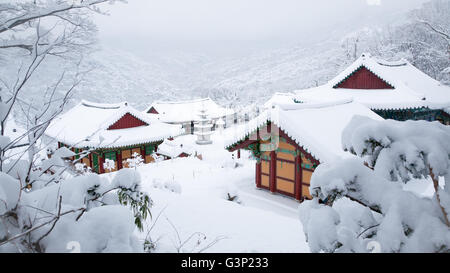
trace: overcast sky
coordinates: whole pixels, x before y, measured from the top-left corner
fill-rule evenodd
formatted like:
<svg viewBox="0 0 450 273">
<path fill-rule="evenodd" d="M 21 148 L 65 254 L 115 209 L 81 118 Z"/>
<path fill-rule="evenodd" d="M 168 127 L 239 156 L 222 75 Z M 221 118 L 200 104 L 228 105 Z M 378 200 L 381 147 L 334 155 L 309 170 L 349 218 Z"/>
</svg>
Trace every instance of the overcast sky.
<svg viewBox="0 0 450 273">
<path fill-rule="evenodd" d="M 334 28 L 344 25 L 368 24 L 375 21 L 380 22 L 393 18 L 395 14 L 401 14 L 405 11 L 416 7 L 426 0 L 128 0 L 128 4 L 118 3 L 112 6 L 106 5 L 105 9 L 110 12 L 111 16 L 96 16 L 101 41 L 105 44 L 132 51 L 141 51 L 147 49 L 165 48 L 181 50 L 216 48 L 220 49 L 242 47 L 276 47 L 288 43 L 294 43 L 306 41 L 320 35 L 325 35 Z"/>
</svg>

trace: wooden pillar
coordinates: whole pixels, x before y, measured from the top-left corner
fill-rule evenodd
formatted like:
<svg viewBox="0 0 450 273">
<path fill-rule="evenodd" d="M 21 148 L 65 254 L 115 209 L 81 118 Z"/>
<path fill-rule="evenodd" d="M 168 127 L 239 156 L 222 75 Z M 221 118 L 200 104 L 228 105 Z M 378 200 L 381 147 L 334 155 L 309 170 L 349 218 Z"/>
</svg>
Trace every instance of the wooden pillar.
<svg viewBox="0 0 450 273">
<path fill-rule="evenodd" d="M 123 168 L 122 159 L 122 154 L 120 148 L 117 152 L 116 150 L 116 156 L 118 167 L 117 165 L 118 170 L 122 169 Z"/>
<path fill-rule="evenodd" d="M 295 166 L 296 164 L 295 185 L 295 199 L 299 201 L 301 201 L 302 193 L 302 163 L 301 156 L 300 154 L 296 156 L 296 160 Z"/>
<path fill-rule="evenodd" d="M 275 151 L 272 151 L 270 154 L 271 159 L 270 162 L 270 191 L 273 193 L 275 193 L 276 189 L 276 155 Z"/>
<path fill-rule="evenodd" d="M 89 162 L 89 166 L 87 167 L 90 167 L 92 170 L 93 166 L 92 158 L 92 154 L 90 151 L 88 155 Z"/>
<path fill-rule="evenodd" d="M 99 172 L 101 174 L 105 172 L 104 170 L 104 166 L 103 165 L 105 161 L 104 158 L 104 154 L 102 154 L 98 156 Z"/>
<path fill-rule="evenodd" d="M 240 149 L 237 151 L 237 157 L 239 160 L 241 156 Z"/>
<path fill-rule="evenodd" d="M 257 188 L 261 188 L 261 173 L 262 169 L 261 160 L 258 160 L 256 164 L 256 178 L 255 176 L 256 186 Z"/>
</svg>

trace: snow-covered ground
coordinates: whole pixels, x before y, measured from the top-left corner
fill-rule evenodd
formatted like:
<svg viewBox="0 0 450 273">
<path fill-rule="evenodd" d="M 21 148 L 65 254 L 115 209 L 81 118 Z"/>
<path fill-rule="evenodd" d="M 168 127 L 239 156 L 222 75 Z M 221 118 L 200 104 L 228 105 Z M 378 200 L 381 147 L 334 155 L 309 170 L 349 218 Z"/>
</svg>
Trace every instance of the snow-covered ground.
<svg viewBox="0 0 450 273">
<path fill-rule="evenodd" d="M 143 189 L 149 193 L 154 202 L 152 209 L 152 219 L 148 219 L 149 238 L 156 242 L 156 252 L 259 252 L 309 252 L 297 211 L 298 201 L 255 188 L 255 161 L 248 159 L 249 153 L 242 151 L 240 160 L 223 148 L 224 139 L 233 134 L 233 128 L 225 130 L 222 135 L 217 132 L 212 136 L 213 145 L 200 146 L 195 144 L 195 136 L 189 135 L 181 137 L 181 141 L 191 146 L 201 155 L 202 160 L 195 157 L 181 158 L 145 165 L 138 167 L 142 180 Z M 238 202 L 227 201 L 228 192 L 232 196 L 238 195 Z M 139 234 L 144 242 L 146 234 Z M 113 172 L 104 176 L 114 176 Z M 234 168 L 235 163 L 240 167 Z"/>
</svg>

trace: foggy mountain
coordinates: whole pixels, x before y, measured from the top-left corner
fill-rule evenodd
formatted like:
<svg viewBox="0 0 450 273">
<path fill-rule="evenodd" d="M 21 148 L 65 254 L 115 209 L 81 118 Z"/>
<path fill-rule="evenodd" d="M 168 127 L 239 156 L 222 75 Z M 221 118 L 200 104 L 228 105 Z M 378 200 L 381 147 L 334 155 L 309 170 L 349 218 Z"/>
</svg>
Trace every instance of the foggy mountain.
<svg viewBox="0 0 450 273">
<path fill-rule="evenodd" d="M 74 92 L 70 107 L 82 99 L 98 102 L 111 102 L 127 101 L 142 111 L 155 100 L 175 100 L 195 98 L 208 96 L 225 106 L 233 107 L 245 105 L 251 102 L 262 103 L 276 92 L 287 92 L 319 85 L 325 83 L 343 69 L 363 52 L 368 52 L 388 59 L 404 57 L 433 77 L 444 82 L 448 81 L 449 76 L 440 73 L 450 66 L 450 62 L 445 54 L 445 44 L 426 29 L 406 20 L 406 14 L 393 16 L 388 25 L 377 25 L 370 20 L 364 25 L 355 26 L 350 23 L 338 26 L 333 31 L 324 33 L 323 38 L 272 50 L 259 50 L 245 56 L 221 58 L 212 55 L 184 52 L 165 54 L 149 51 L 145 58 L 126 51 L 104 45 L 85 58 L 83 66 L 88 71 Z M 57 58 L 48 60 L 40 69 L 46 70 L 39 79 L 34 79 L 27 89 L 31 101 L 40 98 L 44 90 L 56 81 L 61 65 L 71 65 Z M 432 42 L 433 47 L 426 46 L 430 38 Z M 426 48 L 413 47 L 414 43 Z M 13 71 L 4 71 L 1 73 L 13 73 Z M 426 55 L 421 59 L 420 54 Z"/>
</svg>

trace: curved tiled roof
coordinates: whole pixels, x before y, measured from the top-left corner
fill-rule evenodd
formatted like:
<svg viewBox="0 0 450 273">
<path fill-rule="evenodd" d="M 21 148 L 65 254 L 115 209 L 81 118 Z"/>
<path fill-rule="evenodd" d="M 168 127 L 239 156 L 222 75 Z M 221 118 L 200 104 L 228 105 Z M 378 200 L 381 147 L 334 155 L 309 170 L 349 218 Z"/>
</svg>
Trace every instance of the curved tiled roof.
<svg viewBox="0 0 450 273">
<path fill-rule="evenodd" d="M 46 131 L 46 135 L 60 142 L 79 148 L 89 147 L 98 148 L 109 148 L 120 147 L 153 142 L 164 140 L 165 138 L 179 135 L 182 132 L 180 126 L 164 124 L 160 121 L 133 108 L 126 102 L 115 104 L 105 104 L 82 101 L 71 109 L 53 120 Z M 114 124 L 126 114 L 129 114 L 149 125 L 138 127 L 114 130 L 108 130 L 109 127 Z"/>
</svg>

